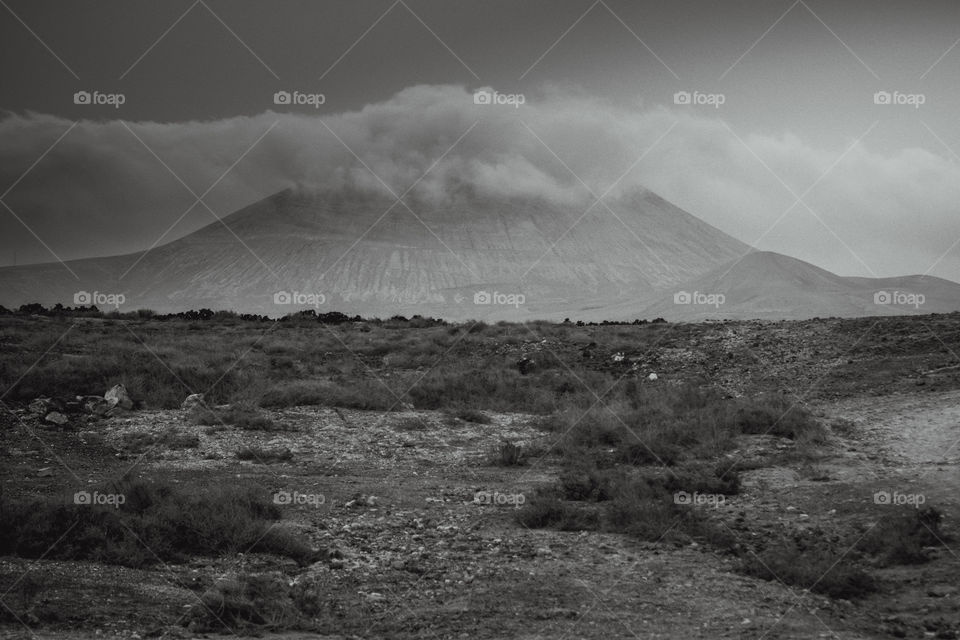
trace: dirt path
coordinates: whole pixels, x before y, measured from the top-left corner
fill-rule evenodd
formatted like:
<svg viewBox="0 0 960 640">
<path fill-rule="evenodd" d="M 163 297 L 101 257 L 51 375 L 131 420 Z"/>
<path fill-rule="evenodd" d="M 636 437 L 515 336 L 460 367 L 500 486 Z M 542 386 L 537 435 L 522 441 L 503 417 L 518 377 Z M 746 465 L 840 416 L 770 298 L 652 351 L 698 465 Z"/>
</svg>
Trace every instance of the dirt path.
<svg viewBox="0 0 960 640">
<path fill-rule="evenodd" d="M 852 481 L 874 479 L 892 483 L 890 490 L 905 493 L 923 493 L 929 504 L 934 504 L 954 515 L 960 514 L 960 391 L 942 393 L 900 394 L 881 397 L 846 400 L 824 408 L 834 420 L 848 421 L 853 426 L 846 443 L 849 452 L 857 454 L 863 464 L 852 467 L 855 471 L 848 479 Z"/>
</svg>

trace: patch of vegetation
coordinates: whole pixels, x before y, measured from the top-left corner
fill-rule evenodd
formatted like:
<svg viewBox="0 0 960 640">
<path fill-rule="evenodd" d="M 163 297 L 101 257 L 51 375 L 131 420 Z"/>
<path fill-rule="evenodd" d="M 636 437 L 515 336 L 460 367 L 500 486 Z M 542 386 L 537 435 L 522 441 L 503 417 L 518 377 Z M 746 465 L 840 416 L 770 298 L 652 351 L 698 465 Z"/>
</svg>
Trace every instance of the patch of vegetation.
<svg viewBox="0 0 960 640">
<path fill-rule="evenodd" d="M 140 454 L 154 447 L 162 447 L 172 450 L 182 450 L 198 448 L 200 443 L 199 438 L 196 434 L 187 434 L 174 427 L 170 427 L 159 433 L 147 432 L 129 432 L 122 435 L 122 447 L 131 453 Z"/>
<path fill-rule="evenodd" d="M 173 483 L 124 480 L 98 491 L 85 494 L 91 499 L 67 501 L 50 499 L 31 500 L 15 499 L 0 495 L 0 554 L 34 558 L 44 557 L 67 560 L 88 560 L 134 567 L 148 566 L 161 562 L 182 562 L 196 556 L 211 556 L 256 551 L 289 557 L 304 565 L 318 558 L 319 553 L 287 530 L 275 527 L 274 523 L 280 519 L 280 511 L 260 490 L 249 487 L 211 487 L 201 492 L 184 490 Z M 121 500 L 98 504 L 96 495 L 122 496 Z"/>
<path fill-rule="evenodd" d="M 395 423 L 395 428 L 400 431 L 426 431 L 429 427 L 426 421 L 419 417 L 413 416 L 415 417 L 406 417 L 399 420 Z"/>
<path fill-rule="evenodd" d="M 247 446 L 240 449 L 236 452 L 237 459 L 245 461 L 251 461 L 263 464 L 270 464 L 278 462 L 285 462 L 293 460 L 293 452 L 287 447 L 267 448 L 256 446 Z"/>
<path fill-rule="evenodd" d="M 742 570 L 746 573 L 768 581 L 777 580 L 789 585 L 840 599 L 852 599 L 866 595 L 878 589 L 876 581 L 849 556 L 826 547 L 810 546 L 802 547 L 794 541 L 785 541 L 756 555 L 751 554 L 744 559 Z"/>
<path fill-rule="evenodd" d="M 333 601 L 329 594 L 330 588 L 315 577 L 301 577 L 291 585 L 290 580 L 280 573 L 252 574 L 241 573 L 228 576 L 220 580 L 201 595 L 202 606 L 192 608 L 190 619 L 199 630 L 208 631 L 233 632 L 253 628 L 264 629 L 314 629 L 312 621 L 332 611 Z"/>
<path fill-rule="evenodd" d="M 490 463 L 497 466 L 512 467 L 521 466 L 526 463 L 527 456 L 525 450 L 519 445 L 508 441 L 504 441 L 495 447 L 490 457 Z"/>
<path fill-rule="evenodd" d="M 267 390 L 260 399 L 260 406 L 267 408 L 312 405 L 332 406 L 368 410 L 389 410 L 397 408 L 401 403 L 382 384 L 376 381 L 359 380 L 346 385 L 342 385 L 327 381 L 294 381 L 277 384 Z"/>
<path fill-rule="evenodd" d="M 479 424 L 491 424 L 492 422 L 491 418 L 482 412 L 476 409 L 466 408 L 462 408 L 452 412 L 455 417 L 468 422 Z"/>
<path fill-rule="evenodd" d="M 289 430 L 289 427 L 272 419 L 256 408 L 248 405 L 237 404 L 223 410 L 217 410 L 198 407 L 191 412 L 190 419 L 193 424 L 208 426 L 232 425 L 242 430 L 272 432 Z"/>
<path fill-rule="evenodd" d="M 928 561 L 929 557 L 924 550 L 925 547 L 939 546 L 950 539 L 941 529 L 942 513 L 934 507 L 924 507 L 899 514 L 893 517 L 884 517 L 864 535 L 857 545 L 858 549 L 875 557 L 881 566 L 915 564 L 920 564 Z"/>
</svg>

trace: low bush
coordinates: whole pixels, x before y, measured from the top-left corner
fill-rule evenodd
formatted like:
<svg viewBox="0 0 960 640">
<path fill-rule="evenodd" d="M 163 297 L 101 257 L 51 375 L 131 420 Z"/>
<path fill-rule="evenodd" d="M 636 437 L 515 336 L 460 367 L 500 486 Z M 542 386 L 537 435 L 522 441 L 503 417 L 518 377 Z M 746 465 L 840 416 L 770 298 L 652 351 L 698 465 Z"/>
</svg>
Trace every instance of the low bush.
<svg viewBox="0 0 960 640">
<path fill-rule="evenodd" d="M 521 466 L 526 463 L 526 454 L 524 450 L 520 445 L 507 441 L 504 441 L 495 447 L 490 457 L 490 463 L 497 466 L 512 467 Z"/>
<path fill-rule="evenodd" d="M 742 570 L 746 573 L 768 581 L 777 580 L 785 584 L 840 599 L 852 599 L 867 595 L 878 588 L 876 581 L 849 556 L 825 547 L 809 546 L 803 549 L 793 541 L 785 541 L 756 555 L 749 555 L 743 560 Z"/>
<path fill-rule="evenodd" d="M 31 558 L 46 557 L 69 560 L 89 560 L 134 567 L 151 565 L 161 561 L 180 562 L 195 556 L 215 556 L 239 552 L 260 551 L 289 557 L 306 564 L 319 554 L 286 530 L 274 528 L 274 524 L 280 517 L 280 510 L 257 490 L 249 487 L 215 487 L 201 492 L 184 490 L 172 483 L 125 480 L 104 488 L 100 494 L 123 496 L 122 503 L 101 505 L 91 501 L 17 500 L 0 495 L 0 553 Z"/>
<path fill-rule="evenodd" d="M 939 546 L 950 538 L 941 530 L 942 513 L 932 507 L 925 507 L 891 517 L 886 517 L 880 520 L 877 525 L 870 529 L 858 543 L 857 548 L 877 558 L 878 563 L 884 566 L 923 563 L 929 560 L 925 547 Z"/>
<path fill-rule="evenodd" d="M 399 407 L 400 401 L 379 381 L 359 380 L 342 386 L 334 382 L 326 381 L 294 381 L 276 384 L 265 392 L 259 400 L 260 406 L 266 408 L 311 405 L 331 406 L 369 410 L 391 410 Z"/>
</svg>

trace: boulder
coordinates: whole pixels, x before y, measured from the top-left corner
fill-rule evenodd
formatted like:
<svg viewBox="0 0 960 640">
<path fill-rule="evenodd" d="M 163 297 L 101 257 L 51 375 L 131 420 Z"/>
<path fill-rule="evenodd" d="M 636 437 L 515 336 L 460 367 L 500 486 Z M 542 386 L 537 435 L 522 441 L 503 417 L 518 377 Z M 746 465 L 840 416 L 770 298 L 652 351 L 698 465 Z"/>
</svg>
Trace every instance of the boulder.
<svg viewBox="0 0 960 640">
<path fill-rule="evenodd" d="M 124 385 L 118 384 L 111 388 L 104 394 L 104 398 L 114 407 L 118 407 L 122 409 L 129 410 L 134 406 Z"/>
<path fill-rule="evenodd" d="M 658 375 L 655 373 L 650 373 L 648 376 L 648 380 L 653 381 L 657 380 L 658 379 Z"/>
<path fill-rule="evenodd" d="M 195 393 L 187 396 L 181 405 L 181 409 L 186 410 L 191 410 L 204 406 L 204 394 L 200 393 Z"/>
<path fill-rule="evenodd" d="M 68 418 L 62 413 L 56 411 L 52 411 L 45 416 L 44 420 L 49 423 L 57 425 L 63 425 L 68 422 Z"/>
</svg>

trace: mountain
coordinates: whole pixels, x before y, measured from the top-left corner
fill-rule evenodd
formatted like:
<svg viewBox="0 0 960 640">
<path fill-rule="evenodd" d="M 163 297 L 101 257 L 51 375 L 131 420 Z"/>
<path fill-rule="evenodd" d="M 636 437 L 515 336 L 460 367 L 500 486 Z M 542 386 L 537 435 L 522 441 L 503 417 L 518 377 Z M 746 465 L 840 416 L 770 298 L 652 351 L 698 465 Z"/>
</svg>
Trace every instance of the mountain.
<svg viewBox="0 0 960 640">
<path fill-rule="evenodd" d="M 359 192 L 285 190 L 240 210 L 189 235 L 145 252 L 68 262 L 76 278 L 60 263 L 0 268 L 0 305 L 15 306 L 30 302 L 74 306 L 77 292 L 99 295 L 99 307 L 110 308 L 110 295 L 123 294 L 121 309 L 149 308 L 161 312 L 208 308 L 279 316 L 305 308 L 375 317 L 416 314 L 454 319 L 515 320 L 535 319 L 627 320 L 662 317 L 672 321 L 695 321 L 710 318 L 795 319 L 946 312 L 960 309 L 960 284 L 928 276 L 873 279 L 842 277 L 787 255 L 756 251 L 646 190 L 603 204 L 564 205 L 533 198 L 487 198 L 464 191 L 443 206 L 412 197 L 400 202 Z"/>
<path fill-rule="evenodd" d="M 669 290 L 661 291 L 652 301 L 646 296 L 584 313 L 591 319 L 664 318 L 671 321 L 696 321 L 712 318 L 744 318 L 799 319 L 818 317 L 852 317 L 943 313 L 960 310 L 960 284 L 930 276 L 910 276 L 887 278 L 842 277 L 803 261 L 780 254 L 760 251 L 751 253 Z"/>
<path fill-rule="evenodd" d="M 149 308 L 162 312 L 204 307 L 277 315 L 307 307 L 381 317 L 418 314 L 452 318 L 519 319 L 560 316 L 576 306 L 608 306 L 626 297 L 643 298 L 707 272 L 750 250 L 747 246 L 646 190 L 603 205 L 561 205 L 534 198 L 486 198 L 463 192 L 445 206 L 408 196 L 409 206 L 363 193 L 286 190 L 242 209 L 187 236 L 145 252 L 68 262 L 77 279 L 58 263 L 0 268 L 0 303 L 9 306 L 32 302 L 73 304 L 76 292 L 124 295 L 122 309 Z"/>
</svg>

